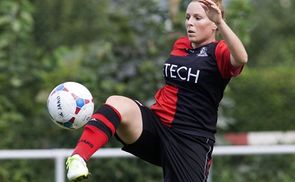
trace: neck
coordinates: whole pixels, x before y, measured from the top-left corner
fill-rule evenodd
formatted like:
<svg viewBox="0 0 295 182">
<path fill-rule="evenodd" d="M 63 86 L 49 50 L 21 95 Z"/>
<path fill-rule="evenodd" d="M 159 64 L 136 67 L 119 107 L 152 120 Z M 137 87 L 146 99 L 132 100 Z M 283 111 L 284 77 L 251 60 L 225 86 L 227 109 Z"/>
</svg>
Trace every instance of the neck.
<svg viewBox="0 0 295 182">
<path fill-rule="evenodd" d="M 205 45 L 209 44 L 216 41 L 216 40 L 217 39 L 213 38 L 206 41 L 200 42 L 191 42 L 191 44 L 194 49 L 200 47 L 201 47 Z"/>
</svg>

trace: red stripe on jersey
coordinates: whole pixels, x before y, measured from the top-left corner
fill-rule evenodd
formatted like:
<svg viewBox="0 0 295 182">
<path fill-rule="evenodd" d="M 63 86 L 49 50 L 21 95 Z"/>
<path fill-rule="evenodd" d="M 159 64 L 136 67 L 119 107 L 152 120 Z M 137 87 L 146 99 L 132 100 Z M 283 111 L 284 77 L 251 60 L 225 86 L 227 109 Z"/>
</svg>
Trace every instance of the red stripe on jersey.
<svg viewBox="0 0 295 182">
<path fill-rule="evenodd" d="M 113 136 L 115 132 L 115 129 L 116 131 L 114 124 L 113 126 L 112 122 L 107 119 L 104 115 L 97 113 L 96 113 L 92 115 L 92 118 L 94 118 L 102 122 L 103 123 L 111 130 L 112 134 Z"/>
<path fill-rule="evenodd" d="M 188 55 L 187 51 L 185 50 L 190 49 L 192 49 L 191 43 L 190 42 L 188 38 L 189 37 L 182 37 L 178 39 L 177 39 L 174 44 L 172 50 L 170 54 L 174 56 L 184 56 Z"/>
<path fill-rule="evenodd" d="M 151 110 L 153 110 L 158 116 L 161 119 L 162 123 L 168 126 L 171 126 L 175 116 L 177 103 L 178 97 L 177 99 L 178 88 L 169 85 L 165 85 L 164 87 L 157 91 L 157 92 L 155 96 L 156 103 L 151 106 Z"/>
<path fill-rule="evenodd" d="M 230 57 L 230 52 L 224 40 L 220 41 L 219 41 L 216 47 L 215 52 L 216 59 L 218 67 L 219 70 L 223 78 L 231 78 L 231 77 L 239 75 L 241 73 L 243 66 L 235 67 L 231 64 Z"/>
</svg>

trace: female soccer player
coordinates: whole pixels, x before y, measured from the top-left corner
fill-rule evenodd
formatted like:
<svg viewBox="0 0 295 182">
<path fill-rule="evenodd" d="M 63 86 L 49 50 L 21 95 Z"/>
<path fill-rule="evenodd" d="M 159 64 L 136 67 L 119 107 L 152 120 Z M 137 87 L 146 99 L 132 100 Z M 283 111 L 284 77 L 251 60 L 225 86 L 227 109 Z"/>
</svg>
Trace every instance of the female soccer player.
<svg viewBox="0 0 295 182">
<path fill-rule="evenodd" d="M 240 74 L 243 66 L 247 61 L 247 53 L 242 43 L 223 19 L 222 0 L 192 0 L 187 7 L 185 19 L 185 24 L 187 36 L 179 38 L 174 44 L 170 56 L 164 64 L 163 73 L 166 84 L 155 93 L 155 103 L 149 108 L 138 102 L 122 96 L 111 96 L 106 101 L 93 115 L 92 119 L 88 122 L 84 129 L 81 137 L 72 155 L 67 159 L 68 177 L 70 181 L 77 181 L 87 177 L 89 173 L 85 162 L 114 135 L 124 144 L 123 150 L 127 151 L 144 160 L 163 168 L 164 182 L 202 182 L 206 181 L 211 162 L 211 156 L 215 139 L 218 106 L 223 96 L 224 89 L 232 77 Z M 224 40 L 217 41 L 215 37 L 218 31 Z"/>
</svg>

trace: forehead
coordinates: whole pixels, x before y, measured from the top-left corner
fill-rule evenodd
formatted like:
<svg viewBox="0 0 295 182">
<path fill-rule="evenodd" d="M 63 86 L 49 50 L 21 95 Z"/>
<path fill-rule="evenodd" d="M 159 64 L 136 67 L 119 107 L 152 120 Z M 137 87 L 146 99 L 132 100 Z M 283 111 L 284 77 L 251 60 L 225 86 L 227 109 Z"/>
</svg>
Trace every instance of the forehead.
<svg viewBox="0 0 295 182">
<path fill-rule="evenodd" d="M 186 13 L 189 14 L 205 14 L 205 11 L 202 6 L 200 2 L 196 1 L 192 1 L 194 2 L 190 2 L 187 8 Z"/>
</svg>

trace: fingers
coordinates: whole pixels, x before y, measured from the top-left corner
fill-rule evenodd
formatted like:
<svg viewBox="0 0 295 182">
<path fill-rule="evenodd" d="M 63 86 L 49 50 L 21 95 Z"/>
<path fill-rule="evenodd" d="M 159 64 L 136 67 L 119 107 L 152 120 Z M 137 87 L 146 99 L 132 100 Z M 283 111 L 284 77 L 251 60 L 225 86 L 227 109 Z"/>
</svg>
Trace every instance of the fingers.
<svg viewBox="0 0 295 182">
<path fill-rule="evenodd" d="M 211 0 L 200 0 L 197 2 L 201 3 L 202 6 L 207 13 L 211 8 L 212 11 L 212 9 L 217 12 L 220 13 L 220 9 L 216 4 L 216 3 Z"/>
<path fill-rule="evenodd" d="M 199 2 L 209 7 L 212 5 L 212 2 L 211 2 L 207 0 L 199 0 Z"/>
<path fill-rule="evenodd" d="M 219 9 L 215 2 L 214 2 L 211 0 L 199 0 L 200 3 L 202 3 L 202 5 L 206 5 L 204 6 L 208 8 Z"/>
<path fill-rule="evenodd" d="M 198 1 L 202 4 L 201 5 L 205 11 L 208 11 L 208 5 L 202 0 Z"/>
<path fill-rule="evenodd" d="M 197 2 L 199 2 L 205 11 L 209 19 L 215 23 L 221 22 L 220 21 L 222 18 L 222 14 L 220 9 L 214 1 L 210 0 L 200 0 Z"/>
</svg>

